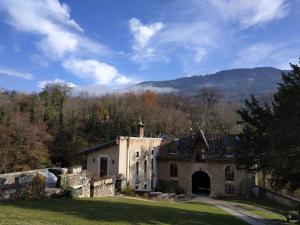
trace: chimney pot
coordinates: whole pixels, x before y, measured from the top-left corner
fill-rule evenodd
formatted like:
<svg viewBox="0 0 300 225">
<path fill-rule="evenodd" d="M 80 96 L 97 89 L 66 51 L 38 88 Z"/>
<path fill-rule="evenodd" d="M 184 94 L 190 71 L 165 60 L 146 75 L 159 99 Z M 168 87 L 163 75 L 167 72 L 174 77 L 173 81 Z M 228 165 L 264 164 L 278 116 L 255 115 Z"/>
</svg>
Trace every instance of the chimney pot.
<svg viewBox="0 0 300 225">
<path fill-rule="evenodd" d="M 138 124 L 139 130 L 139 137 L 142 138 L 144 137 L 144 125 L 141 120 L 140 120 Z"/>
</svg>

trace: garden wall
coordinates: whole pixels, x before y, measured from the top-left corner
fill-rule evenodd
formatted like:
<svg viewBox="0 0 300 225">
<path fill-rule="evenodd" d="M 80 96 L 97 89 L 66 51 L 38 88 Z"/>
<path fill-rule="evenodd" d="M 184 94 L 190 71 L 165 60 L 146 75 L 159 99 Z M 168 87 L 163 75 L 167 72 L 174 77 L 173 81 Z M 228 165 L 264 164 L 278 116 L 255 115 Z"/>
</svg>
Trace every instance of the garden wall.
<svg viewBox="0 0 300 225">
<path fill-rule="evenodd" d="M 257 189 L 253 192 L 255 192 L 255 196 L 269 201 L 275 202 L 279 204 L 283 205 L 290 208 L 295 208 L 296 210 L 299 206 L 300 208 L 300 200 L 289 196 L 284 195 L 280 193 L 273 191 L 260 187 L 259 188 L 258 186 L 254 188 Z"/>
</svg>

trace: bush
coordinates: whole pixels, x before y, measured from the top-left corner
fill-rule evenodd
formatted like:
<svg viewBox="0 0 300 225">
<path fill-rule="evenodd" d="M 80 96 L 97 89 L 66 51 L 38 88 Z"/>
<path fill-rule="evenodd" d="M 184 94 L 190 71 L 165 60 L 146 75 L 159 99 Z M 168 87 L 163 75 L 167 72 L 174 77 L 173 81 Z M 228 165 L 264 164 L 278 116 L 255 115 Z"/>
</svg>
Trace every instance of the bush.
<svg viewBox="0 0 300 225">
<path fill-rule="evenodd" d="M 175 192 L 177 195 L 181 194 L 185 194 L 186 193 L 184 189 L 181 187 L 177 187 Z"/>
<path fill-rule="evenodd" d="M 158 183 L 157 187 L 157 191 L 165 193 L 172 193 L 181 194 L 185 194 L 185 190 L 181 187 L 178 186 L 178 182 L 176 181 L 159 180 Z"/>
<path fill-rule="evenodd" d="M 122 195 L 123 194 L 129 196 L 135 196 L 135 192 L 132 188 L 128 187 L 127 187 L 121 190 Z"/>
<path fill-rule="evenodd" d="M 293 210 L 286 212 L 286 216 L 291 215 L 291 220 L 298 220 L 299 218 L 299 213 L 297 211 Z"/>
</svg>

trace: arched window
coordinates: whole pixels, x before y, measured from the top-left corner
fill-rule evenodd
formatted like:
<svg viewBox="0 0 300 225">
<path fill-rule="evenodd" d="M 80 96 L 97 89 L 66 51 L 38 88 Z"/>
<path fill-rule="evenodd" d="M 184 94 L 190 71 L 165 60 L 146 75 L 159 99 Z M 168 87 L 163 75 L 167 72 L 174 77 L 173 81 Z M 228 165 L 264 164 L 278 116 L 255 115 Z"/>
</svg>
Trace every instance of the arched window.
<svg viewBox="0 0 300 225">
<path fill-rule="evenodd" d="M 234 168 L 231 166 L 226 166 L 225 169 L 225 181 L 234 181 Z"/>
<path fill-rule="evenodd" d="M 178 177 L 178 171 L 177 164 L 175 163 L 171 163 L 170 166 L 170 177 Z"/>
</svg>

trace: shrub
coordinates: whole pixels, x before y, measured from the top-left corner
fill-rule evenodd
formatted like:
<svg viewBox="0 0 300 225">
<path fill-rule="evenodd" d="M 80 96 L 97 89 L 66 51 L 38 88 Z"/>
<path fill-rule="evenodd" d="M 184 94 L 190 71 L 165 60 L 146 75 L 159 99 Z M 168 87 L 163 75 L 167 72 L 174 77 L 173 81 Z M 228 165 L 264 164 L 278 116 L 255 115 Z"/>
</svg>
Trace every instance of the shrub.
<svg viewBox="0 0 300 225">
<path fill-rule="evenodd" d="M 121 190 L 122 195 L 123 194 L 129 196 L 135 196 L 135 192 L 132 188 L 128 187 L 127 187 Z"/>
<path fill-rule="evenodd" d="M 291 215 L 291 219 L 294 220 L 298 220 L 299 218 L 299 213 L 297 211 L 293 210 L 286 212 L 286 216 Z"/>
<path fill-rule="evenodd" d="M 157 187 L 157 191 L 165 193 L 169 193 L 184 194 L 185 192 L 185 190 L 181 187 L 178 186 L 178 182 L 176 181 L 159 180 L 158 183 Z"/>
</svg>

